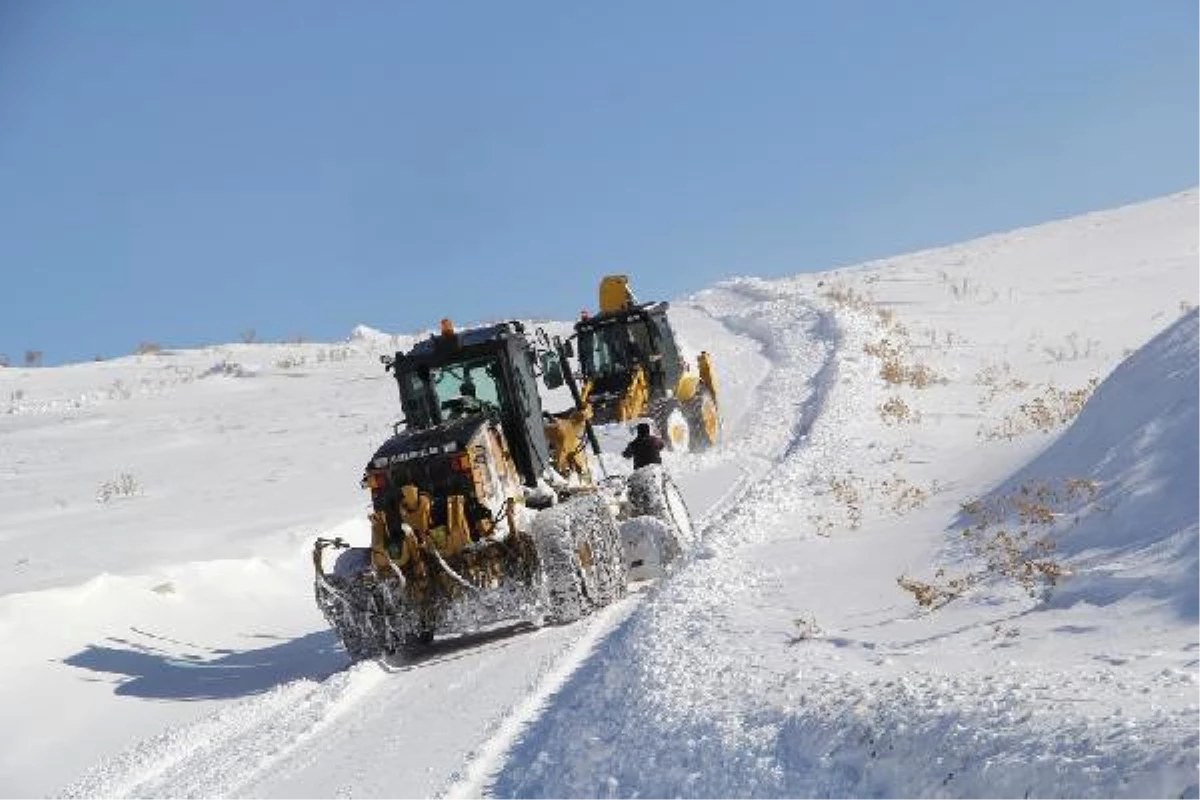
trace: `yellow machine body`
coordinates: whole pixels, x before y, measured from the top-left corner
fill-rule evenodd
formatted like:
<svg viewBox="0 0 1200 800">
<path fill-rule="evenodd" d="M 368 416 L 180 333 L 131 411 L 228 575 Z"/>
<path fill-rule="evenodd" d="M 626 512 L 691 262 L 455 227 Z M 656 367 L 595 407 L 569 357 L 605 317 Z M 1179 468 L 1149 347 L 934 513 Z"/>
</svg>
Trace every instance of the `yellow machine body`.
<svg viewBox="0 0 1200 800">
<path fill-rule="evenodd" d="M 606 361 L 603 370 L 594 364 L 583 367 L 582 399 L 596 404 L 598 422 L 623 422 L 646 417 L 656 419 L 660 432 L 674 448 L 701 449 L 715 444 L 720 434 L 719 395 L 713 359 L 706 350 L 697 355 L 695 368 L 682 357 L 665 313 L 666 303 L 638 303 L 631 290 L 628 275 L 613 274 L 602 277 L 599 287 L 599 312 L 597 317 L 584 317 L 576 326 L 581 350 L 589 348 L 591 361 Z M 613 373 L 623 374 L 628 380 L 614 385 Z M 604 340 L 603 347 L 596 340 Z"/>
<path fill-rule="evenodd" d="M 601 279 L 599 291 L 599 305 L 600 313 L 609 313 L 629 309 L 636 303 L 629 285 L 628 275 L 608 275 Z"/>
</svg>

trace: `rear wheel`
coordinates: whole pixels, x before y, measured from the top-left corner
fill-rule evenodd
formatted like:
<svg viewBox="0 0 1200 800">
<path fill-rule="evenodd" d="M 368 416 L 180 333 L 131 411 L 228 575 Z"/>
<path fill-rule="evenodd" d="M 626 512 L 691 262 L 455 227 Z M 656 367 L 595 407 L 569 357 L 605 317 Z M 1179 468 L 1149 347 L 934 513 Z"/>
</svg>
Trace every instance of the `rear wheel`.
<svg viewBox="0 0 1200 800">
<path fill-rule="evenodd" d="M 694 395 L 683 406 L 690 434 L 690 443 L 693 451 L 703 451 L 716 444 L 721 430 L 721 422 L 715 398 L 708 387 L 701 384 Z"/>
</svg>

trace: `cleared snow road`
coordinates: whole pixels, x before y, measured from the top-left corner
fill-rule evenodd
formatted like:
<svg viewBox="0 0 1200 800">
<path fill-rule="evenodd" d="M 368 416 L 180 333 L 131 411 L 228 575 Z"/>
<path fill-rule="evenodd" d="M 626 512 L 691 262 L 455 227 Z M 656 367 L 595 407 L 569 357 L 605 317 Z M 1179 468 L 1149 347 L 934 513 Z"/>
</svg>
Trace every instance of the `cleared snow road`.
<svg viewBox="0 0 1200 800">
<path fill-rule="evenodd" d="M 473 795 L 503 769 L 505 756 L 535 721 L 559 688 L 600 650 L 655 587 L 640 586 L 622 602 L 574 625 L 536 629 L 518 625 L 435 644 L 426 657 L 404 664 L 362 663 L 322 681 L 300 680 L 284 683 L 264 694 L 237 701 L 196 722 L 171 729 L 102 764 L 63 791 L 69 796 L 347 796 L 419 797 L 442 793 Z M 826 326 L 818 313 L 790 303 L 786 309 L 799 336 L 810 338 L 820 358 L 802 360 L 806 375 L 796 376 L 797 364 L 788 364 L 787 392 L 782 394 L 771 360 L 795 351 L 770 352 L 777 331 L 758 330 L 738 314 L 755 300 L 733 291 L 709 293 L 704 308 L 681 306 L 672 310 L 683 339 L 693 350 L 708 349 L 721 365 L 725 442 L 705 455 L 680 457 L 670 463 L 700 524 L 710 526 L 738 507 L 777 460 L 791 451 L 819 406 L 820 370 L 827 364 L 828 344 L 818 338 Z M 807 393 L 796 397 L 796 386 L 807 386 Z"/>
</svg>

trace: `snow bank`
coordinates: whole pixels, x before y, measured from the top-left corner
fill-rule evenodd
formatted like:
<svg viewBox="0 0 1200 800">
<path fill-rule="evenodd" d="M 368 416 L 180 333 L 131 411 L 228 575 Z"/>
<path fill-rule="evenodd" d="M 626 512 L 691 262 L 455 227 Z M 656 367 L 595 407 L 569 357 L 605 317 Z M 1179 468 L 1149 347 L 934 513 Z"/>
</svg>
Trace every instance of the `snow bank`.
<svg viewBox="0 0 1200 800">
<path fill-rule="evenodd" d="M 1105 606 L 1136 592 L 1165 601 L 1182 616 L 1195 620 L 1198 615 L 1198 533 L 1197 488 L 1200 484 L 1198 413 L 1198 313 L 1193 310 L 1123 362 L 1097 389 L 1071 427 L 1042 454 L 989 495 L 985 503 L 997 505 L 1027 486 L 1065 480 L 1085 481 L 1095 489 L 1061 510 L 1063 531 L 1058 538 L 1057 554 L 1071 563 L 1077 573 L 1054 593 L 1053 608 L 1083 602 Z"/>
</svg>

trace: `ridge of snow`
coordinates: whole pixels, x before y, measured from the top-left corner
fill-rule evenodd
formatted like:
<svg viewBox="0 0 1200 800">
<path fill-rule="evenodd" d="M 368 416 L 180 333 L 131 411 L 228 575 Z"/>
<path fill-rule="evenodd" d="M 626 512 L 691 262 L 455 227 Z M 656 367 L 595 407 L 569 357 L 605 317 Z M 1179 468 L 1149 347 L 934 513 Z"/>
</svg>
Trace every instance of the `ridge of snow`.
<svg viewBox="0 0 1200 800">
<path fill-rule="evenodd" d="M 1106 606 L 1133 592 L 1145 593 L 1165 601 L 1183 617 L 1194 622 L 1200 613 L 1200 569 L 1198 565 L 1197 490 L 1200 485 L 1200 458 L 1197 451 L 1200 374 L 1197 367 L 1198 337 L 1197 311 L 1191 311 L 1125 360 L 1100 384 L 1075 421 L 1049 448 L 994 492 L 992 498 L 1004 496 L 1031 482 L 1067 475 L 1097 481 L 1098 493 L 1063 510 L 1064 514 L 1084 515 L 1084 519 L 1060 538 L 1059 555 L 1080 566 L 1079 573 L 1057 591 L 1051 607 L 1063 607 L 1079 601 Z"/>
</svg>

